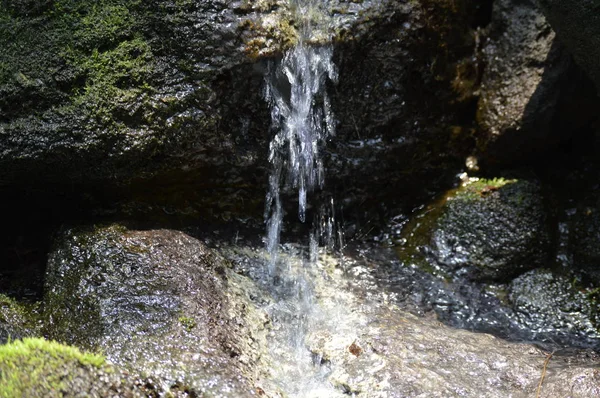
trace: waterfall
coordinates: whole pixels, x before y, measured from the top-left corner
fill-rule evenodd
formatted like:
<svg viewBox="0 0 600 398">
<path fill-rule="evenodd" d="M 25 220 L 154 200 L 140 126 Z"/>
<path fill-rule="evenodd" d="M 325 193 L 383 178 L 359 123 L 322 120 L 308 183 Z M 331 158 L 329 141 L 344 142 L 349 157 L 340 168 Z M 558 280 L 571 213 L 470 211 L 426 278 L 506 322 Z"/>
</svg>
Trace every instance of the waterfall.
<svg viewBox="0 0 600 398">
<path fill-rule="evenodd" d="M 270 142 L 269 157 L 271 168 L 265 211 L 265 217 L 267 225 L 267 249 L 271 256 L 270 268 L 274 268 L 276 263 L 283 216 L 281 197 L 282 192 L 293 188 L 298 190 L 298 217 L 300 221 L 305 222 L 307 203 L 307 193 L 324 184 L 324 170 L 320 150 L 324 145 L 326 139 L 334 134 L 334 126 L 329 99 L 325 90 L 326 79 L 337 81 L 337 75 L 335 67 L 332 61 L 333 49 L 331 45 L 327 46 L 313 47 L 306 45 L 301 38 L 299 43 L 285 54 L 279 65 L 270 67 L 266 82 L 265 97 L 271 106 L 272 126 L 277 132 Z"/>
<path fill-rule="evenodd" d="M 283 365 L 274 377 L 287 395 L 301 397 L 309 396 L 332 397 L 338 394 L 327 381 L 328 370 L 322 367 L 306 347 L 305 337 L 328 317 L 320 308 L 315 297 L 314 280 L 320 277 L 318 266 L 318 242 L 332 243 L 335 223 L 333 198 L 320 207 L 324 210 L 315 212 L 308 246 L 310 254 L 308 258 L 292 260 L 292 256 L 284 257 L 279 251 L 284 211 L 283 194 L 294 192 L 298 199 L 298 220 L 305 223 L 307 217 L 308 197 L 311 192 L 323 187 L 325 174 L 322 152 L 328 138 L 334 135 L 334 122 L 326 86 L 328 81 L 337 82 L 337 73 L 333 60 L 333 45 L 309 45 L 316 31 L 316 20 L 323 20 L 322 4 L 299 0 L 291 3 L 301 24 L 300 36 L 297 44 L 286 52 L 279 62 L 271 62 L 266 76 L 265 97 L 271 108 L 273 138 L 270 143 L 268 160 L 271 167 L 268 192 L 266 196 L 265 219 L 267 228 L 266 245 L 269 257 L 267 274 L 271 282 L 270 290 L 277 302 L 267 309 L 278 332 L 271 342 L 272 355 Z"/>
</svg>

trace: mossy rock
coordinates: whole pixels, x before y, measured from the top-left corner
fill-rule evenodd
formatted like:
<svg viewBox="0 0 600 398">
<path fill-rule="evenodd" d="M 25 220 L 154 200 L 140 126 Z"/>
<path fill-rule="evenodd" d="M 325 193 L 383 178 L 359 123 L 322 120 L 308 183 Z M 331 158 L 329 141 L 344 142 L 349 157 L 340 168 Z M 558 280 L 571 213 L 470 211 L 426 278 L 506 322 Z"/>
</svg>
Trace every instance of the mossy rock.
<svg viewBox="0 0 600 398">
<path fill-rule="evenodd" d="M 415 216 L 405 229 L 399 249 L 399 253 L 403 260 L 417 263 L 433 272 L 448 276 L 462 275 L 470 279 L 506 281 L 528 270 L 545 265 L 549 258 L 550 235 L 545 206 L 540 184 L 534 181 L 498 178 L 472 180 L 459 188 L 448 192 L 443 198 Z"/>
<path fill-rule="evenodd" d="M 141 386 L 131 381 L 130 377 L 107 364 L 104 357 L 100 355 L 81 351 L 77 348 L 38 338 L 25 338 L 0 346 L 0 398 L 19 398 L 23 397 L 42 398 L 86 396 L 109 397 L 116 396 L 143 397 L 147 396 Z"/>
<path fill-rule="evenodd" d="M 247 279 L 232 272 L 227 260 L 195 239 L 181 232 L 166 230 L 132 231 L 118 225 L 67 229 L 57 236 L 56 245 L 49 257 L 44 305 L 45 332 L 56 340 L 104 353 L 112 363 L 154 380 L 164 394 L 184 390 L 191 394 L 227 397 L 251 397 L 257 377 L 267 371 L 262 365 L 266 343 L 266 314 L 256 309 L 248 297 L 248 292 L 238 286 Z"/>
<path fill-rule="evenodd" d="M 30 337 L 40 335 L 39 310 L 39 305 L 36 303 L 22 303 L 17 300 L 0 293 L 0 344 L 6 343 L 7 341 L 19 339 L 25 337 Z"/>
</svg>

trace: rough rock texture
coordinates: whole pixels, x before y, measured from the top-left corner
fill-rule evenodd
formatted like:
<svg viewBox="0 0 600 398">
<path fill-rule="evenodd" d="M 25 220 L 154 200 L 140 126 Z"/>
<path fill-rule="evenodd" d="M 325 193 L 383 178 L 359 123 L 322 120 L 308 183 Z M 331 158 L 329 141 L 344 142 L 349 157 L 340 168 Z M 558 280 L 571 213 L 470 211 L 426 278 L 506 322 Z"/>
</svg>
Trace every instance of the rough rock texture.
<svg viewBox="0 0 600 398">
<path fill-rule="evenodd" d="M 600 14 L 597 12 L 600 7 L 600 1 L 596 0 L 583 1 L 539 0 L 546 16 L 559 38 L 568 48 L 573 55 L 578 64 L 586 71 L 593 80 L 598 90 L 600 90 L 600 67 L 597 62 L 600 56 Z"/>
<path fill-rule="evenodd" d="M 600 238 L 600 201 L 598 201 L 598 192 L 595 192 L 590 198 L 581 201 L 578 207 L 574 209 L 575 214 L 572 218 L 569 245 L 569 249 L 571 250 L 574 269 L 583 271 L 589 279 L 596 283 L 600 283 L 600 249 L 598 245 Z"/>
<path fill-rule="evenodd" d="M 523 274 L 511 282 L 508 292 L 508 299 L 515 311 L 514 316 L 517 321 L 542 338 L 544 334 L 554 333 L 559 340 L 561 335 L 570 334 L 574 338 L 583 342 L 590 338 L 596 340 L 596 347 L 598 343 L 598 332 L 599 320 L 596 312 L 597 302 L 597 292 L 592 289 L 583 289 L 567 277 L 556 274 L 548 270 L 538 269 Z"/>
<path fill-rule="evenodd" d="M 339 398 L 347 396 L 387 398 L 394 397 L 443 397 L 456 396 L 479 397 L 528 397 L 535 396 L 547 358 L 547 352 L 528 344 L 511 343 L 490 335 L 451 328 L 429 317 L 418 317 L 398 309 L 394 303 L 395 295 L 375 275 L 371 257 L 378 254 L 376 248 L 358 258 L 346 257 L 343 265 L 336 259 L 323 253 L 313 272 L 320 277 L 311 280 L 316 306 L 313 310 L 313 318 L 307 320 L 309 325 L 305 343 L 313 355 L 311 363 L 321 369 L 305 373 L 318 376 L 304 381 L 306 388 L 300 396 L 326 398 Z M 548 361 L 546 374 L 541 384 L 540 397 L 600 397 L 599 374 L 591 365 L 597 362 L 598 356 L 592 352 L 560 350 Z M 254 250 L 254 258 L 238 259 L 239 265 L 247 269 L 264 266 L 260 253 Z M 307 266 L 297 260 L 286 262 L 289 275 Z M 302 383 L 299 379 L 287 380 L 283 374 L 284 380 L 288 385 Z M 285 329 L 286 325 L 279 325 L 274 321 L 274 330 Z M 286 362 L 273 364 L 284 367 Z"/>
<path fill-rule="evenodd" d="M 481 84 L 477 116 L 480 131 L 477 140 L 478 149 L 484 161 L 493 164 L 504 164 L 517 161 L 526 161 L 529 157 L 538 156 L 546 150 L 553 147 L 561 137 L 571 133 L 572 125 L 556 131 L 556 120 L 562 116 L 558 111 L 561 97 L 572 96 L 580 78 L 572 66 L 571 57 L 556 38 L 554 32 L 543 15 L 537 0 L 516 1 L 510 0 L 494 1 L 492 21 L 483 49 L 483 61 L 486 65 Z"/>
<path fill-rule="evenodd" d="M 71 0 L 35 3 L 15 0 L 1 3 L 0 45 L 4 50 L 0 57 L 0 166 L 4 172 L 0 184 L 6 189 L 38 187 L 30 197 L 51 189 L 85 198 L 85 203 L 133 214 L 148 213 L 211 214 L 224 219 L 232 212 L 260 214 L 266 181 L 265 172 L 270 125 L 269 112 L 262 96 L 265 64 L 256 60 L 278 55 L 296 41 L 301 22 L 288 1 L 171 1 L 103 0 L 90 7 L 87 2 Z M 404 2 L 388 1 L 332 2 L 326 11 L 333 20 L 313 41 L 320 42 L 333 36 L 336 40 L 336 57 L 340 72 L 340 86 L 329 89 L 337 116 L 340 147 L 331 147 L 330 176 L 339 175 L 336 185 L 347 187 L 347 176 L 390 174 L 401 179 L 416 170 L 441 170 L 454 160 L 450 147 L 456 143 L 460 153 L 469 149 L 455 140 L 466 131 L 461 127 L 476 78 L 468 61 L 462 62 L 474 49 L 470 29 L 473 5 L 469 2 L 432 1 Z M 382 155 L 392 162 L 381 171 Z M 440 156 L 429 156 L 434 149 L 440 149 Z M 385 187 L 385 176 L 377 184 Z"/>
<path fill-rule="evenodd" d="M 441 202 L 432 205 L 414 218 L 404 233 L 404 246 L 399 253 L 411 257 L 426 255 L 427 262 L 434 272 L 464 276 L 470 279 L 487 280 L 492 279 L 506 281 L 524 271 L 545 265 L 549 258 L 549 231 L 547 223 L 547 216 L 540 185 L 536 181 L 518 180 L 500 179 L 470 181 L 456 190 L 448 192 Z"/>
<path fill-rule="evenodd" d="M 359 397 L 413 397 L 418 396 L 437 397 L 460 396 L 511 397 L 534 397 L 539 384 L 547 353 L 528 345 L 509 343 L 485 334 L 480 334 L 449 328 L 429 319 L 420 319 L 408 314 L 388 312 L 378 315 L 377 319 L 351 339 L 327 336 L 313 349 L 329 361 L 334 370 L 331 379 L 341 390 Z M 598 360 L 593 355 L 589 357 L 556 356 L 550 361 L 541 389 L 542 397 L 600 397 L 599 377 L 596 371 L 588 366 Z"/>
<path fill-rule="evenodd" d="M 265 372 L 260 365 L 261 350 L 265 349 L 264 334 L 267 321 L 265 314 L 254 310 L 247 296 L 253 291 L 244 285 L 244 278 L 229 271 L 225 260 L 196 240 L 180 232 L 164 230 L 134 232 L 114 226 L 87 230 L 69 230 L 62 235 L 50 257 L 46 281 L 45 315 L 47 333 L 54 339 L 90 349 L 101 349 L 112 362 L 151 379 L 153 384 L 164 391 L 186 391 L 191 394 L 239 397 L 253 395 L 255 381 Z"/>
<path fill-rule="evenodd" d="M 337 190 L 345 193 L 345 206 L 349 208 L 354 204 L 363 209 L 380 205 L 384 196 L 388 201 L 399 200 L 398 187 L 415 195 L 449 176 L 448 171 L 458 169 L 472 146 L 470 139 L 473 116 L 474 91 L 479 79 L 478 65 L 472 56 L 475 49 L 475 41 L 471 30 L 473 6 L 472 2 L 430 1 L 426 0 L 418 2 L 386 1 L 361 13 L 354 25 L 340 31 L 339 42 L 336 46 L 335 61 L 339 68 L 339 83 L 330 89 L 335 117 L 339 120 L 337 137 L 328 144 L 331 157 L 327 177 L 327 184 L 339 184 Z M 432 183 L 425 186 L 423 179 Z"/>
<path fill-rule="evenodd" d="M 39 315 L 37 306 L 32 304 L 24 304 L 0 293 L 0 344 L 4 344 L 8 341 L 13 340 L 20 339 L 24 337 L 39 335 L 40 324 L 36 321 Z"/>
<path fill-rule="evenodd" d="M 104 357 L 94 354 L 84 353 L 75 348 L 39 339 L 33 339 L 29 338 L 22 341 L 14 341 L 8 344 L 0 346 L 0 395 L 4 398 L 16 398 L 20 397 L 43 398 L 76 397 L 90 396 L 104 398 L 130 397 L 129 398 L 158 396 L 155 392 L 147 389 L 140 379 L 136 379 L 129 374 L 106 363 Z"/>
</svg>

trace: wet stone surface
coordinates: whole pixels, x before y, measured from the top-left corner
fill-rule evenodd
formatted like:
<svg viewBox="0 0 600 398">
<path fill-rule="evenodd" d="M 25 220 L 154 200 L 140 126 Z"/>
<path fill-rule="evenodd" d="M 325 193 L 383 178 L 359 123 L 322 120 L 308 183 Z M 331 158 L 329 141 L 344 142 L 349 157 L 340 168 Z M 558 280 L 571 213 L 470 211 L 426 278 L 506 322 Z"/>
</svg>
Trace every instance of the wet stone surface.
<svg viewBox="0 0 600 398">
<path fill-rule="evenodd" d="M 93 350 L 102 350 L 111 362 L 148 378 L 158 391 L 186 391 L 191 394 L 239 397 L 252 395 L 255 382 L 267 371 L 261 365 L 261 353 L 265 348 L 264 336 L 268 319 L 251 304 L 248 297 L 252 292 L 251 284 L 229 270 L 227 261 L 198 241 L 180 232 L 166 230 L 130 231 L 118 226 L 84 229 L 71 229 L 63 233 L 50 257 L 46 281 L 45 313 L 47 334 L 57 340 Z"/>
<path fill-rule="evenodd" d="M 396 287 L 380 272 L 393 262 L 394 252 L 375 246 L 370 246 L 364 250 L 347 250 L 343 266 L 338 257 L 321 252 L 318 263 L 312 271 L 321 278 L 311 280 L 316 306 L 313 321 L 309 323 L 304 343 L 312 355 L 312 366 L 320 370 L 310 371 L 319 375 L 322 385 L 314 380 L 298 397 L 341 397 L 353 394 L 358 397 L 405 397 L 420 396 L 443 397 L 455 395 L 497 397 L 531 397 L 540 388 L 541 395 L 551 397 L 571 396 L 575 397 L 600 396 L 598 372 L 593 368 L 600 358 L 592 351 L 560 348 L 556 346 L 543 349 L 530 344 L 509 342 L 487 334 L 455 329 L 439 322 L 429 313 L 424 316 L 417 316 L 406 311 L 415 309 L 402 300 L 402 294 L 409 294 L 410 282 Z M 243 269 L 250 275 L 261 275 L 266 260 L 259 250 L 240 247 L 236 248 L 225 243 L 225 250 L 237 269 Z M 296 256 L 301 255 L 303 248 L 290 246 L 285 247 L 282 255 L 289 258 L 289 272 L 301 272 L 294 267 L 304 267 Z M 277 381 L 289 387 L 302 382 L 294 379 L 286 379 L 285 374 Z M 286 329 L 274 317 L 274 330 Z M 415 277 L 411 281 L 425 287 L 425 277 L 418 282 Z M 541 376 L 545 366 L 546 374 L 540 387 Z M 398 276 L 402 271 L 395 268 L 391 273 Z M 441 284 L 431 286 L 432 290 L 443 288 Z M 513 313 L 503 320 L 517 319 Z M 516 284 L 512 294 L 518 295 Z M 285 365 L 285 356 L 280 357 Z M 582 336 L 571 336 L 574 340 Z"/>
<path fill-rule="evenodd" d="M 486 280 L 507 281 L 523 272 L 546 264 L 549 260 L 550 234 L 548 219 L 540 184 L 534 181 L 498 178 L 489 180 L 479 179 L 469 180 L 460 187 L 445 194 L 440 201 L 427 207 L 407 225 L 400 240 L 399 255 L 405 261 L 414 261 L 435 273 L 458 276 L 474 280 Z"/>
</svg>

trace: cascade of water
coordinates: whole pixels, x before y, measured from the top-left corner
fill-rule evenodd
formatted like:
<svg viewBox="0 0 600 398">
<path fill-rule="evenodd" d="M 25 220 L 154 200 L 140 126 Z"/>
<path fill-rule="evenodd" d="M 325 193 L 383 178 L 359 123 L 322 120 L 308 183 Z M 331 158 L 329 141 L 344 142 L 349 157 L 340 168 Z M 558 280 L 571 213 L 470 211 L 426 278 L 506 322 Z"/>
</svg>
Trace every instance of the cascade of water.
<svg viewBox="0 0 600 398">
<path fill-rule="evenodd" d="M 320 241 L 331 246 L 336 239 L 333 200 L 323 206 L 324 211 L 316 212 L 310 239 L 310 255 L 308 259 L 293 263 L 289 259 L 279 258 L 280 237 L 283 218 L 282 194 L 295 189 L 298 196 L 298 217 L 303 223 L 306 218 L 308 193 L 324 186 L 324 167 L 321 155 L 326 139 L 334 134 L 334 123 L 328 96 L 325 87 L 328 80 L 336 82 L 338 73 L 332 60 L 333 50 L 331 45 L 311 46 L 307 43 L 313 35 L 315 20 L 320 19 L 322 4 L 309 0 L 292 0 L 298 19 L 302 22 L 300 38 L 296 46 L 287 51 L 278 63 L 273 62 L 269 67 L 265 87 L 265 97 L 270 105 L 274 135 L 269 146 L 269 159 L 271 171 L 265 209 L 265 218 L 267 226 L 267 248 L 269 255 L 268 275 L 275 281 L 271 289 L 278 302 L 268 309 L 279 331 L 273 343 L 273 353 L 280 358 L 281 363 L 287 363 L 286 371 L 275 377 L 291 396 L 306 396 L 320 390 L 319 396 L 333 396 L 331 388 L 326 381 L 325 370 L 314 366 L 314 359 L 306 347 L 305 338 L 310 330 L 327 318 L 315 303 L 314 278 L 319 272 L 316 267 Z"/>
<path fill-rule="evenodd" d="M 271 106 L 273 127 L 277 132 L 270 143 L 269 160 L 272 166 L 265 210 L 265 218 L 267 222 L 267 248 L 271 256 L 271 267 L 275 266 L 283 213 L 281 198 L 282 191 L 291 188 L 298 188 L 298 217 L 304 223 L 307 204 L 307 193 L 318 187 L 322 187 L 324 180 L 323 164 L 319 151 L 328 136 L 334 135 L 334 126 L 328 97 L 324 87 L 327 78 L 336 81 L 337 75 L 332 59 L 333 50 L 331 46 L 311 47 L 301 41 L 285 54 L 278 66 L 272 67 L 268 77 L 265 92 L 265 97 Z"/>
</svg>

